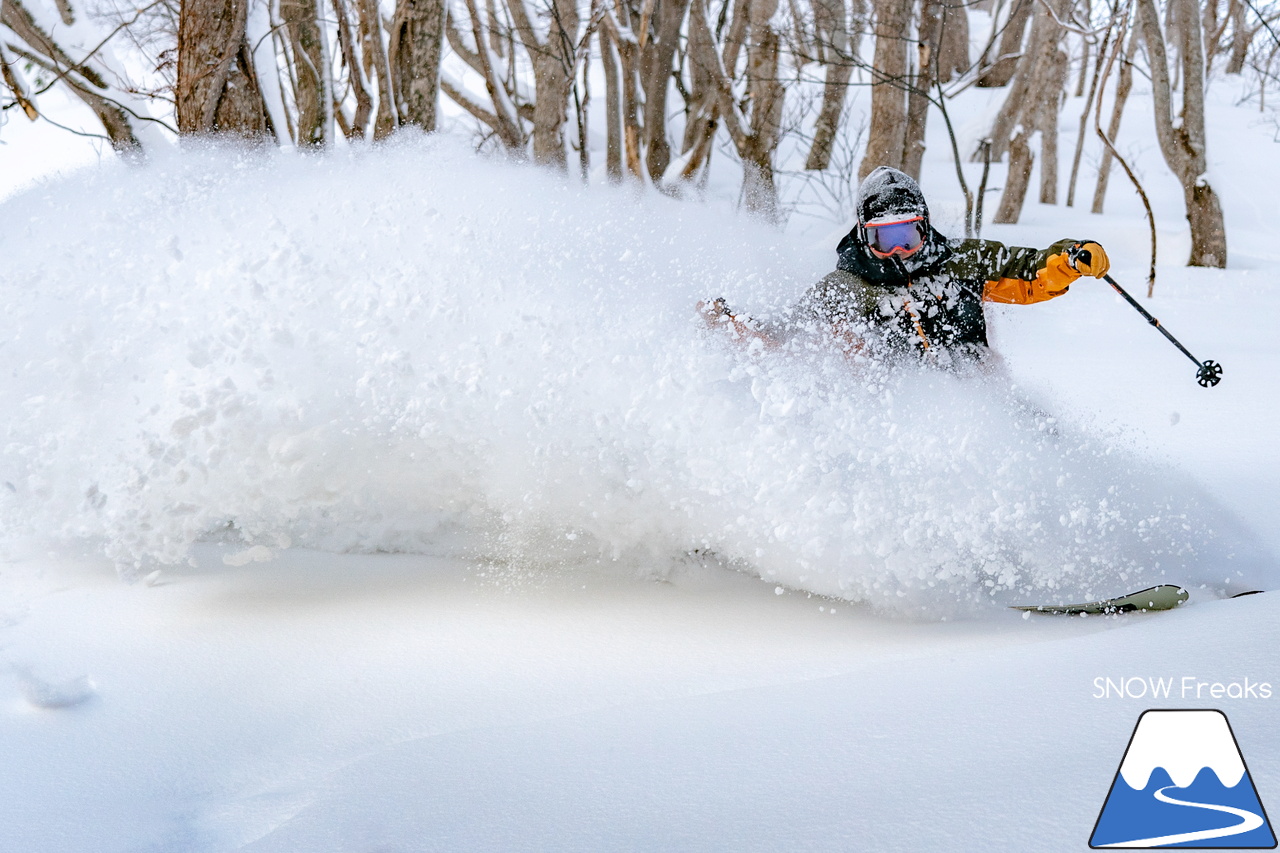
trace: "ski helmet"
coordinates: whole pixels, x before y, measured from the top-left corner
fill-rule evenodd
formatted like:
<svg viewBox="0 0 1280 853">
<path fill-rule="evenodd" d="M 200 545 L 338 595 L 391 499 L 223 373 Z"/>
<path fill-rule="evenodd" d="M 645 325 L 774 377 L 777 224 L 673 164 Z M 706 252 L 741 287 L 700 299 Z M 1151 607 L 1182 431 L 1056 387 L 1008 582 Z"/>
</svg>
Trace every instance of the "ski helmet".
<svg viewBox="0 0 1280 853">
<path fill-rule="evenodd" d="M 869 174 L 859 188 L 858 207 L 859 222 L 867 248 L 878 258 L 889 258 L 896 255 L 900 259 L 912 256 L 923 247 L 929 232 L 927 204 L 917 183 L 901 171 L 888 167 L 879 167 Z"/>
<path fill-rule="evenodd" d="M 915 217 L 928 221 L 928 209 L 922 192 L 916 181 L 906 174 L 894 168 L 882 166 L 872 171 L 862 182 L 858 190 L 857 209 L 859 223 L 865 226 L 895 220 L 903 220 Z"/>
</svg>

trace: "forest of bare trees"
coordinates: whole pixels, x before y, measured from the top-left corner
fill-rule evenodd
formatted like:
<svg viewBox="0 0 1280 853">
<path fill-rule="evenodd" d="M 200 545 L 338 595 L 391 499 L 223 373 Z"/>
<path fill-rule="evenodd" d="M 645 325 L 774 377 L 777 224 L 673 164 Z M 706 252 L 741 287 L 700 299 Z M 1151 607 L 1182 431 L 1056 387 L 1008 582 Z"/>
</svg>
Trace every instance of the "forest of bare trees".
<svg viewBox="0 0 1280 853">
<path fill-rule="evenodd" d="M 1093 173 L 1093 210 L 1101 211 L 1116 162 L 1137 181 L 1115 144 L 1136 72 L 1151 85 L 1154 116 L 1128 116 L 1124 121 L 1153 121 L 1166 166 L 1184 187 L 1194 266 L 1225 266 L 1227 251 L 1221 204 L 1206 175 L 1205 88 L 1212 74 L 1248 77 L 1261 110 L 1280 79 L 1280 3 L 1246 0 L 978 0 L 974 4 L 921 0 L 157 0 L 130 6 L 121 0 L 0 0 L 0 105 L 7 120 L 42 120 L 41 95 L 56 85 L 75 95 L 98 118 L 101 134 L 120 155 L 144 158 L 148 149 L 188 135 L 320 149 L 347 141 L 383 139 L 406 128 L 469 132 L 478 147 L 591 179 L 633 183 L 675 196 L 699 195 L 714 156 L 740 164 L 742 206 L 772 221 L 785 217 L 778 184 L 786 175 L 845 184 L 883 163 L 919 176 L 928 122 L 944 122 L 968 209 L 968 230 L 981 229 L 983 186 L 969 186 L 963 163 L 1007 164 L 994 221 L 1017 222 L 1038 163 L 1038 201 L 1049 204 L 1074 204 L 1085 175 L 1080 153 L 1087 141 L 1104 151 Z M 951 100 L 970 87 L 1005 90 L 1000 107 L 983 139 L 956 137 Z M 1070 167 L 1062 168 L 1059 139 L 1074 139 Z M 1085 100 L 1079 116 L 1063 113 L 1069 94 Z"/>
</svg>

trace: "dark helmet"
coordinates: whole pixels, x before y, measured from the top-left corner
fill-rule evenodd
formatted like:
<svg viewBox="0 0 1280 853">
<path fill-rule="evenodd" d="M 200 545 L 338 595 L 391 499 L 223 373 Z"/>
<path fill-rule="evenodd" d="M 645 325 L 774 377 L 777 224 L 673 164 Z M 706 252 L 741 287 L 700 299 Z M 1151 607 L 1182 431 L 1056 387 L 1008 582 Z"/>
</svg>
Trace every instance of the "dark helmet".
<svg viewBox="0 0 1280 853">
<path fill-rule="evenodd" d="M 862 182 L 859 188 L 857 203 L 858 222 L 864 226 L 879 222 L 905 219 L 918 216 L 928 221 L 928 209 L 922 192 L 916 181 L 905 173 L 891 167 L 881 166 L 873 170 Z"/>
</svg>

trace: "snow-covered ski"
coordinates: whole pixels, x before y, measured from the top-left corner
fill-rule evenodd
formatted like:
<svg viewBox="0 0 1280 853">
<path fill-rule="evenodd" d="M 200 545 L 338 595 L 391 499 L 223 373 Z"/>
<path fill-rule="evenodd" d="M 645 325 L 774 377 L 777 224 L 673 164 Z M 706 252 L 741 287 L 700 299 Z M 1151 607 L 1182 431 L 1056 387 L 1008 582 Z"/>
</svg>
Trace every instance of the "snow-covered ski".
<svg viewBox="0 0 1280 853">
<path fill-rule="evenodd" d="M 1190 594 L 1184 589 L 1172 584 L 1164 584 L 1135 592 L 1124 596 L 1078 604 L 1047 604 L 1014 606 L 1011 608 L 1022 611 L 1072 615 L 1124 613 L 1138 611 L 1157 611 L 1173 609 L 1187 600 Z"/>
</svg>

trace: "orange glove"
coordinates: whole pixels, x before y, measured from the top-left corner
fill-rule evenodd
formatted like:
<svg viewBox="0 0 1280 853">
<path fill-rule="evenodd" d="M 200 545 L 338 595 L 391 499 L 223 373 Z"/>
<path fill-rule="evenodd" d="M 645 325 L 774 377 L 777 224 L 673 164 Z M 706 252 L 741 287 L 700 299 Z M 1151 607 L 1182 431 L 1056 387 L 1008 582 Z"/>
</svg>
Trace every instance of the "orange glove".
<svg viewBox="0 0 1280 853">
<path fill-rule="evenodd" d="M 1110 266 L 1108 256 L 1101 245 L 1092 241 L 1083 241 L 1078 243 L 1069 250 L 1069 258 L 1072 268 L 1083 275 L 1101 278 L 1108 273 Z"/>
</svg>

